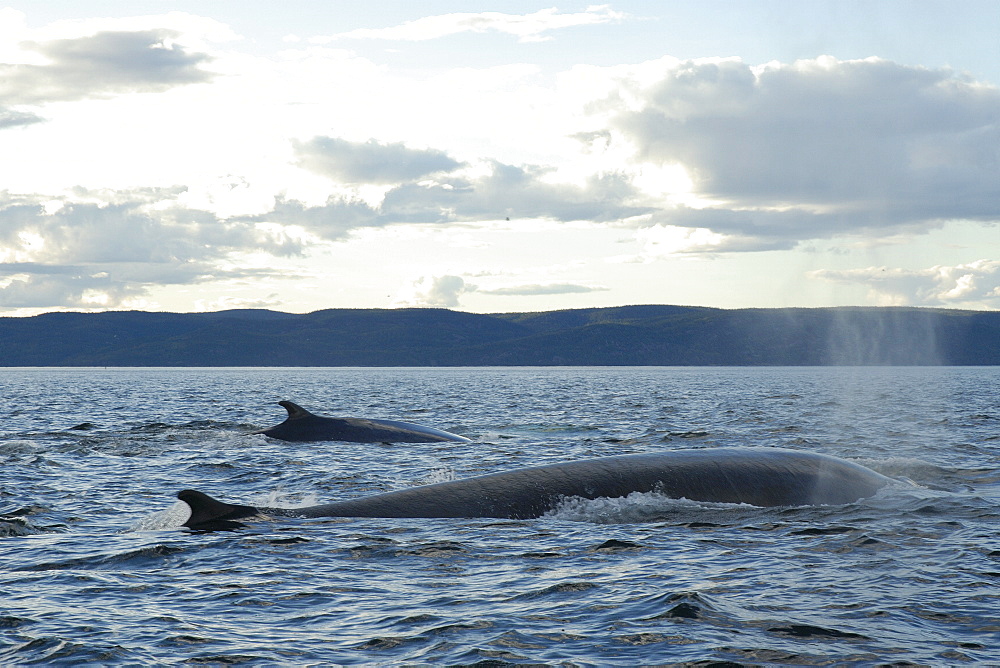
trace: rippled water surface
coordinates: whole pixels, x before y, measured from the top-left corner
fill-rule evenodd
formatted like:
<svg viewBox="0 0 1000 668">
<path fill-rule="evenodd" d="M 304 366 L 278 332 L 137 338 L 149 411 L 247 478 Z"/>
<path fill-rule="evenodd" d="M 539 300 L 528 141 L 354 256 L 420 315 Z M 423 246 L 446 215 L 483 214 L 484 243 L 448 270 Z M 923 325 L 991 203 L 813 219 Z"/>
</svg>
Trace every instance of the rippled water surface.
<svg viewBox="0 0 1000 668">
<path fill-rule="evenodd" d="M 1000 664 L 1000 368 L 697 368 L 491 369 L 0 369 L 0 457 L 5 469 L 0 490 L 0 663 L 78 663 L 497 664 L 639 665 L 724 661 L 749 664 L 910 663 L 939 665 Z M 453 519 L 253 519 L 234 531 L 194 532 L 182 527 L 187 507 L 174 500 L 179 489 L 194 488 L 236 503 L 292 506 L 340 499 L 513 468 L 614 454 L 752 444 L 816 451 L 848 458 L 901 480 L 875 497 L 848 506 L 766 509 L 634 495 L 627 499 L 568 502 L 555 513 L 536 520 Z M 319 414 L 406 420 L 469 436 L 472 444 L 285 443 L 249 433 L 282 421 L 279 399 L 290 399 Z"/>
</svg>

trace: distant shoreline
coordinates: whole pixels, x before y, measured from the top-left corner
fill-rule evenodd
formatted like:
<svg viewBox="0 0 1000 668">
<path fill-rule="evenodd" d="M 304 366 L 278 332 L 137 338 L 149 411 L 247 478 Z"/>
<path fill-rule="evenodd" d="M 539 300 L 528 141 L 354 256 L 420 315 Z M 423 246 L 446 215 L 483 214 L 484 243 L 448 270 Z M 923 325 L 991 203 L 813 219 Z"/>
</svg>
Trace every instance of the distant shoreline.
<svg viewBox="0 0 1000 668">
<path fill-rule="evenodd" d="M 50 313 L 29 317 L 0 317 L 0 367 L 322 367 L 761 366 L 1000 366 L 1000 312 L 894 307 L 848 307 L 764 309 L 725 309 L 662 305 L 647 305 L 521 313 L 478 314 L 442 309 L 332 309 L 303 314 L 248 309 L 207 313 L 114 311 L 95 313 Z"/>
</svg>

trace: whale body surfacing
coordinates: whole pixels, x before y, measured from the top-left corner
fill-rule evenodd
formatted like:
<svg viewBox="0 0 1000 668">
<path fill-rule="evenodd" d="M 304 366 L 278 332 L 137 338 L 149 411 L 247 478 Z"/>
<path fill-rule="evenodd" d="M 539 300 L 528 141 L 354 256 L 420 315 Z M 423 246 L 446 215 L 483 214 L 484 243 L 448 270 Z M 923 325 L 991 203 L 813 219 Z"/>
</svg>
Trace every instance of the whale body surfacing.
<svg viewBox="0 0 1000 668">
<path fill-rule="evenodd" d="M 192 514 L 183 526 L 198 528 L 259 515 L 306 517 L 465 518 L 473 517 L 523 519 L 539 517 L 554 509 L 563 498 L 622 498 L 634 492 L 656 492 L 668 497 L 705 502 L 741 503 L 759 506 L 840 505 L 871 496 L 891 482 L 889 478 L 860 465 L 828 455 L 772 448 L 713 448 L 615 456 L 527 468 L 399 490 L 378 495 L 300 508 L 263 508 L 226 504 L 196 490 L 183 490 L 177 497 L 191 507 Z"/>
<path fill-rule="evenodd" d="M 470 442 L 470 439 L 438 429 L 400 421 L 357 418 L 334 418 L 318 416 L 290 401 L 277 402 L 289 412 L 284 422 L 270 428 L 254 433 L 288 441 L 341 441 L 371 443 L 376 442 L 394 443 L 399 442 L 415 443 L 424 442 Z"/>
</svg>

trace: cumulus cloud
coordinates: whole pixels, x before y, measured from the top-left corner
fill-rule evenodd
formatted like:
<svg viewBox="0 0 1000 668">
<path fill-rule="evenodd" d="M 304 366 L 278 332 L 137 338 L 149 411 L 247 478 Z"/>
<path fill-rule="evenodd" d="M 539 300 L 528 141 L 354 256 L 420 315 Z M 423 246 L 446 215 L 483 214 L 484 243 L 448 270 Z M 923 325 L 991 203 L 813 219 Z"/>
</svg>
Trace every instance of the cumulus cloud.
<svg viewBox="0 0 1000 668">
<path fill-rule="evenodd" d="M 1000 221 L 1000 89 L 948 70 L 933 70 L 874 59 L 846 61 L 823 57 L 812 60 L 751 66 L 737 59 L 682 61 L 667 59 L 635 68 L 608 69 L 611 93 L 587 107 L 598 128 L 567 133 L 590 146 L 596 136 L 613 167 L 623 145 L 631 148 L 631 164 L 572 183 L 554 180 L 555 168 L 542 165 L 514 165 L 487 158 L 477 165 L 462 164 L 441 150 L 321 137 L 293 145 L 300 166 L 347 185 L 389 185 L 380 203 L 337 196 L 319 207 L 280 199 L 270 217 L 276 222 L 297 222 L 326 239 L 342 239 L 355 227 L 492 220 L 505 217 L 630 224 L 669 231 L 650 243 L 646 259 L 677 252 L 702 253 L 789 250 L 806 240 L 860 234 L 873 236 L 926 231 L 957 219 Z M 639 177 L 644 167 L 681 171 L 690 177 L 691 192 L 685 198 L 651 191 Z M 673 230 L 685 230 L 686 242 L 667 252 L 666 236 L 677 237 Z"/>
<path fill-rule="evenodd" d="M 130 202 L 115 204 L 74 203 L 69 202 L 50 214 L 39 208 L 23 205 L 0 210 L 0 229 L 7 240 L 11 240 L 11 232 L 28 233 L 39 240 L 35 248 L 29 248 L 27 243 L 14 244 L 14 250 L 49 262 L 138 262 L 161 263 L 194 261 L 210 256 L 214 247 L 246 246 L 248 230 L 244 227 L 230 227 L 220 224 L 210 213 L 180 209 L 152 212 L 145 210 L 144 203 Z"/>
<path fill-rule="evenodd" d="M 132 192 L 96 193 L 79 189 L 72 195 L 57 199 L 0 193 L 0 304 L 7 307 L 92 306 L 113 307 L 142 294 L 152 286 L 195 284 L 210 280 L 271 276 L 274 272 L 268 269 L 223 268 L 219 265 L 235 252 L 256 250 L 277 255 L 288 253 L 295 242 L 243 222 L 222 221 L 208 212 L 182 208 L 173 200 L 183 189 L 143 189 Z"/>
<path fill-rule="evenodd" d="M 937 265 L 923 270 L 907 270 L 896 268 L 878 267 L 844 270 L 817 270 L 808 275 L 813 278 L 847 284 L 858 284 L 866 286 L 878 303 L 888 305 L 931 305 L 970 308 L 1000 308 L 1000 260 L 983 260 L 952 266 Z"/>
<path fill-rule="evenodd" d="M 36 263 L 0 263 L 0 307 L 8 308 L 29 307 L 71 307 L 86 308 L 116 306 L 145 292 L 145 286 L 136 283 L 114 279 L 109 273 L 100 269 L 76 266 L 53 266 Z"/>
<path fill-rule="evenodd" d="M 213 76 L 201 67 L 211 59 L 207 54 L 191 51 L 176 42 L 179 33 L 165 28 L 136 31 L 106 31 L 87 36 L 26 43 L 21 46 L 41 56 L 43 63 L 0 64 L 0 98 L 7 104 L 37 104 L 55 101 L 77 100 L 123 93 L 161 92 L 176 86 L 209 81 Z"/>
<path fill-rule="evenodd" d="M 354 228 L 383 226 L 393 224 L 433 224 L 497 220 L 503 218 L 543 218 L 561 221 L 585 220 L 603 222 L 612 222 L 651 212 L 656 209 L 632 203 L 637 193 L 623 174 L 594 175 L 581 185 L 547 181 L 550 170 L 535 166 L 514 166 L 492 161 L 487 166 L 488 171 L 473 175 L 450 174 L 434 179 L 406 182 L 389 189 L 376 207 L 356 198 L 332 197 L 323 205 L 309 207 L 298 201 L 278 198 L 273 211 L 249 220 L 299 225 L 322 237 L 333 240 L 344 239 Z"/>
<path fill-rule="evenodd" d="M 22 126 L 43 122 L 43 118 L 30 112 L 21 111 L 0 107 L 0 129 L 11 127 Z"/>
<path fill-rule="evenodd" d="M 466 283 L 462 277 L 453 275 L 424 276 L 417 279 L 405 287 L 393 305 L 397 307 L 421 307 L 454 308 L 459 307 L 459 299 L 462 294 L 477 290 L 476 286 Z"/>
<path fill-rule="evenodd" d="M 610 126 L 634 146 L 636 161 L 664 165 L 682 165 L 691 176 L 696 194 L 715 203 L 698 209 L 666 208 L 656 222 L 766 238 L 772 247 L 776 238 L 790 241 L 913 225 L 928 229 L 948 219 L 998 220 L 1000 212 L 1000 89 L 974 81 L 947 70 L 932 70 L 875 59 L 844 61 L 824 57 L 813 60 L 753 67 L 735 59 L 664 62 L 663 71 L 651 82 L 625 77 L 616 92 L 598 108 L 610 114 Z"/>
<path fill-rule="evenodd" d="M 341 240 L 347 238 L 353 230 L 365 227 L 377 227 L 391 222 L 382 218 L 378 210 L 360 199 L 354 199 L 336 196 L 329 199 L 325 204 L 318 206 L 309 206 L 299 201 L 280 196 L 275 199 L 273 210 L 267 213 L 250 217 L 246 220 L 276 223 L 280 225 L 295 225 L 321 237 L 331 240 Z"/>
<path fill-rule="evenodd" d="M 425 17 L 396 26 L 377 29 L 359 29 L 325 38 L 319 38 L 315 41 L 326 42 L 338 39 L 368 39 L 410 41 L 424 41 L 466 32 L 477 33 L 496 32 L 518 36 L 520 42 L 544 41 L 551 39 L 549 32 L 572 27 L 620 22 L 626 17 L 624 13 L 614 11 L 607 5 L 592 5 L 582 12 L 570 13 L 560 13 L 557 8 L 548 8 L 529 14 L 518 15 L 499 12 L 455 13 Z"/>
<path fill-rule="evenodd" d="M 489 172 L 480 176 L 462 178 L 458 177 L 431 184 L 410 184 L 388 191 L 382 206 L 401 217 L 436 210 L 444 220 L 488 220 L 500 217 L 545 218 L 563 221 L 583 220 L 610 222 L 650 212 L 652 208 L 635 204 L 631 201 L 637 193 L 626 176 L 618 173 L 592 175 L 581 185 L 546 180 L 551 170 L 536 166 L 515 166 L 492 161 Z"/>
<path fill-rule="evenodd" d="M 308 141 L 292 143 L 300 166 L 339 182 L 351 184 L 388 184 L 415 180 L 436 173 L 452 171 L 463 165 L 442 151 L 431 149 L 420 150 L 407 148 L 403 143 L 382 144 L 373 139 L 363 143 L 353 142 L 333 137 L 316 137 Z"/>
<path fill-rule="evenodd" d="M 0 308 L 46 308 L 50 307 L 113 308 L 127 305 L 148 294 L 150 289 L 164 286 L 195 285 L 211 281 L 253 281 L 282 276 L 279 272 L 266 269 L 223 269 L 212 261 L 165 264 L 113 262 L 73 265 L 65 265 L 38 263 L 0 263 Z M 273 301 L 261 302 L 274 306 Z"/>
</svg>

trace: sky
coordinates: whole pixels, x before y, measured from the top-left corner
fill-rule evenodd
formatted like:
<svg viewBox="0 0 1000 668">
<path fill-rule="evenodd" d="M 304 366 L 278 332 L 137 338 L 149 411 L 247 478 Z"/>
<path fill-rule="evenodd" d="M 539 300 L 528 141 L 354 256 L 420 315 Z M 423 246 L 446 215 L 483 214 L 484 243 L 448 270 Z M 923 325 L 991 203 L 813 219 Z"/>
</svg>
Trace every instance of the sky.
<svg viewBox="0 0 1000 668">
<path fill-rule="evenodd" d="M 51 311 L 133 310 L 191 312 L 257 307 L 299 313 L 328 308 L 442 307 L 484 314 L 643 304 L 750 307 L 907 306 L 984 310 L 1000 309 L 1000 5 L 994 1 L 623 1 L 610 4 L 448 1 L 240 0 L 0 1 L 0 316 L 24 316 Z"/>
</svg>

